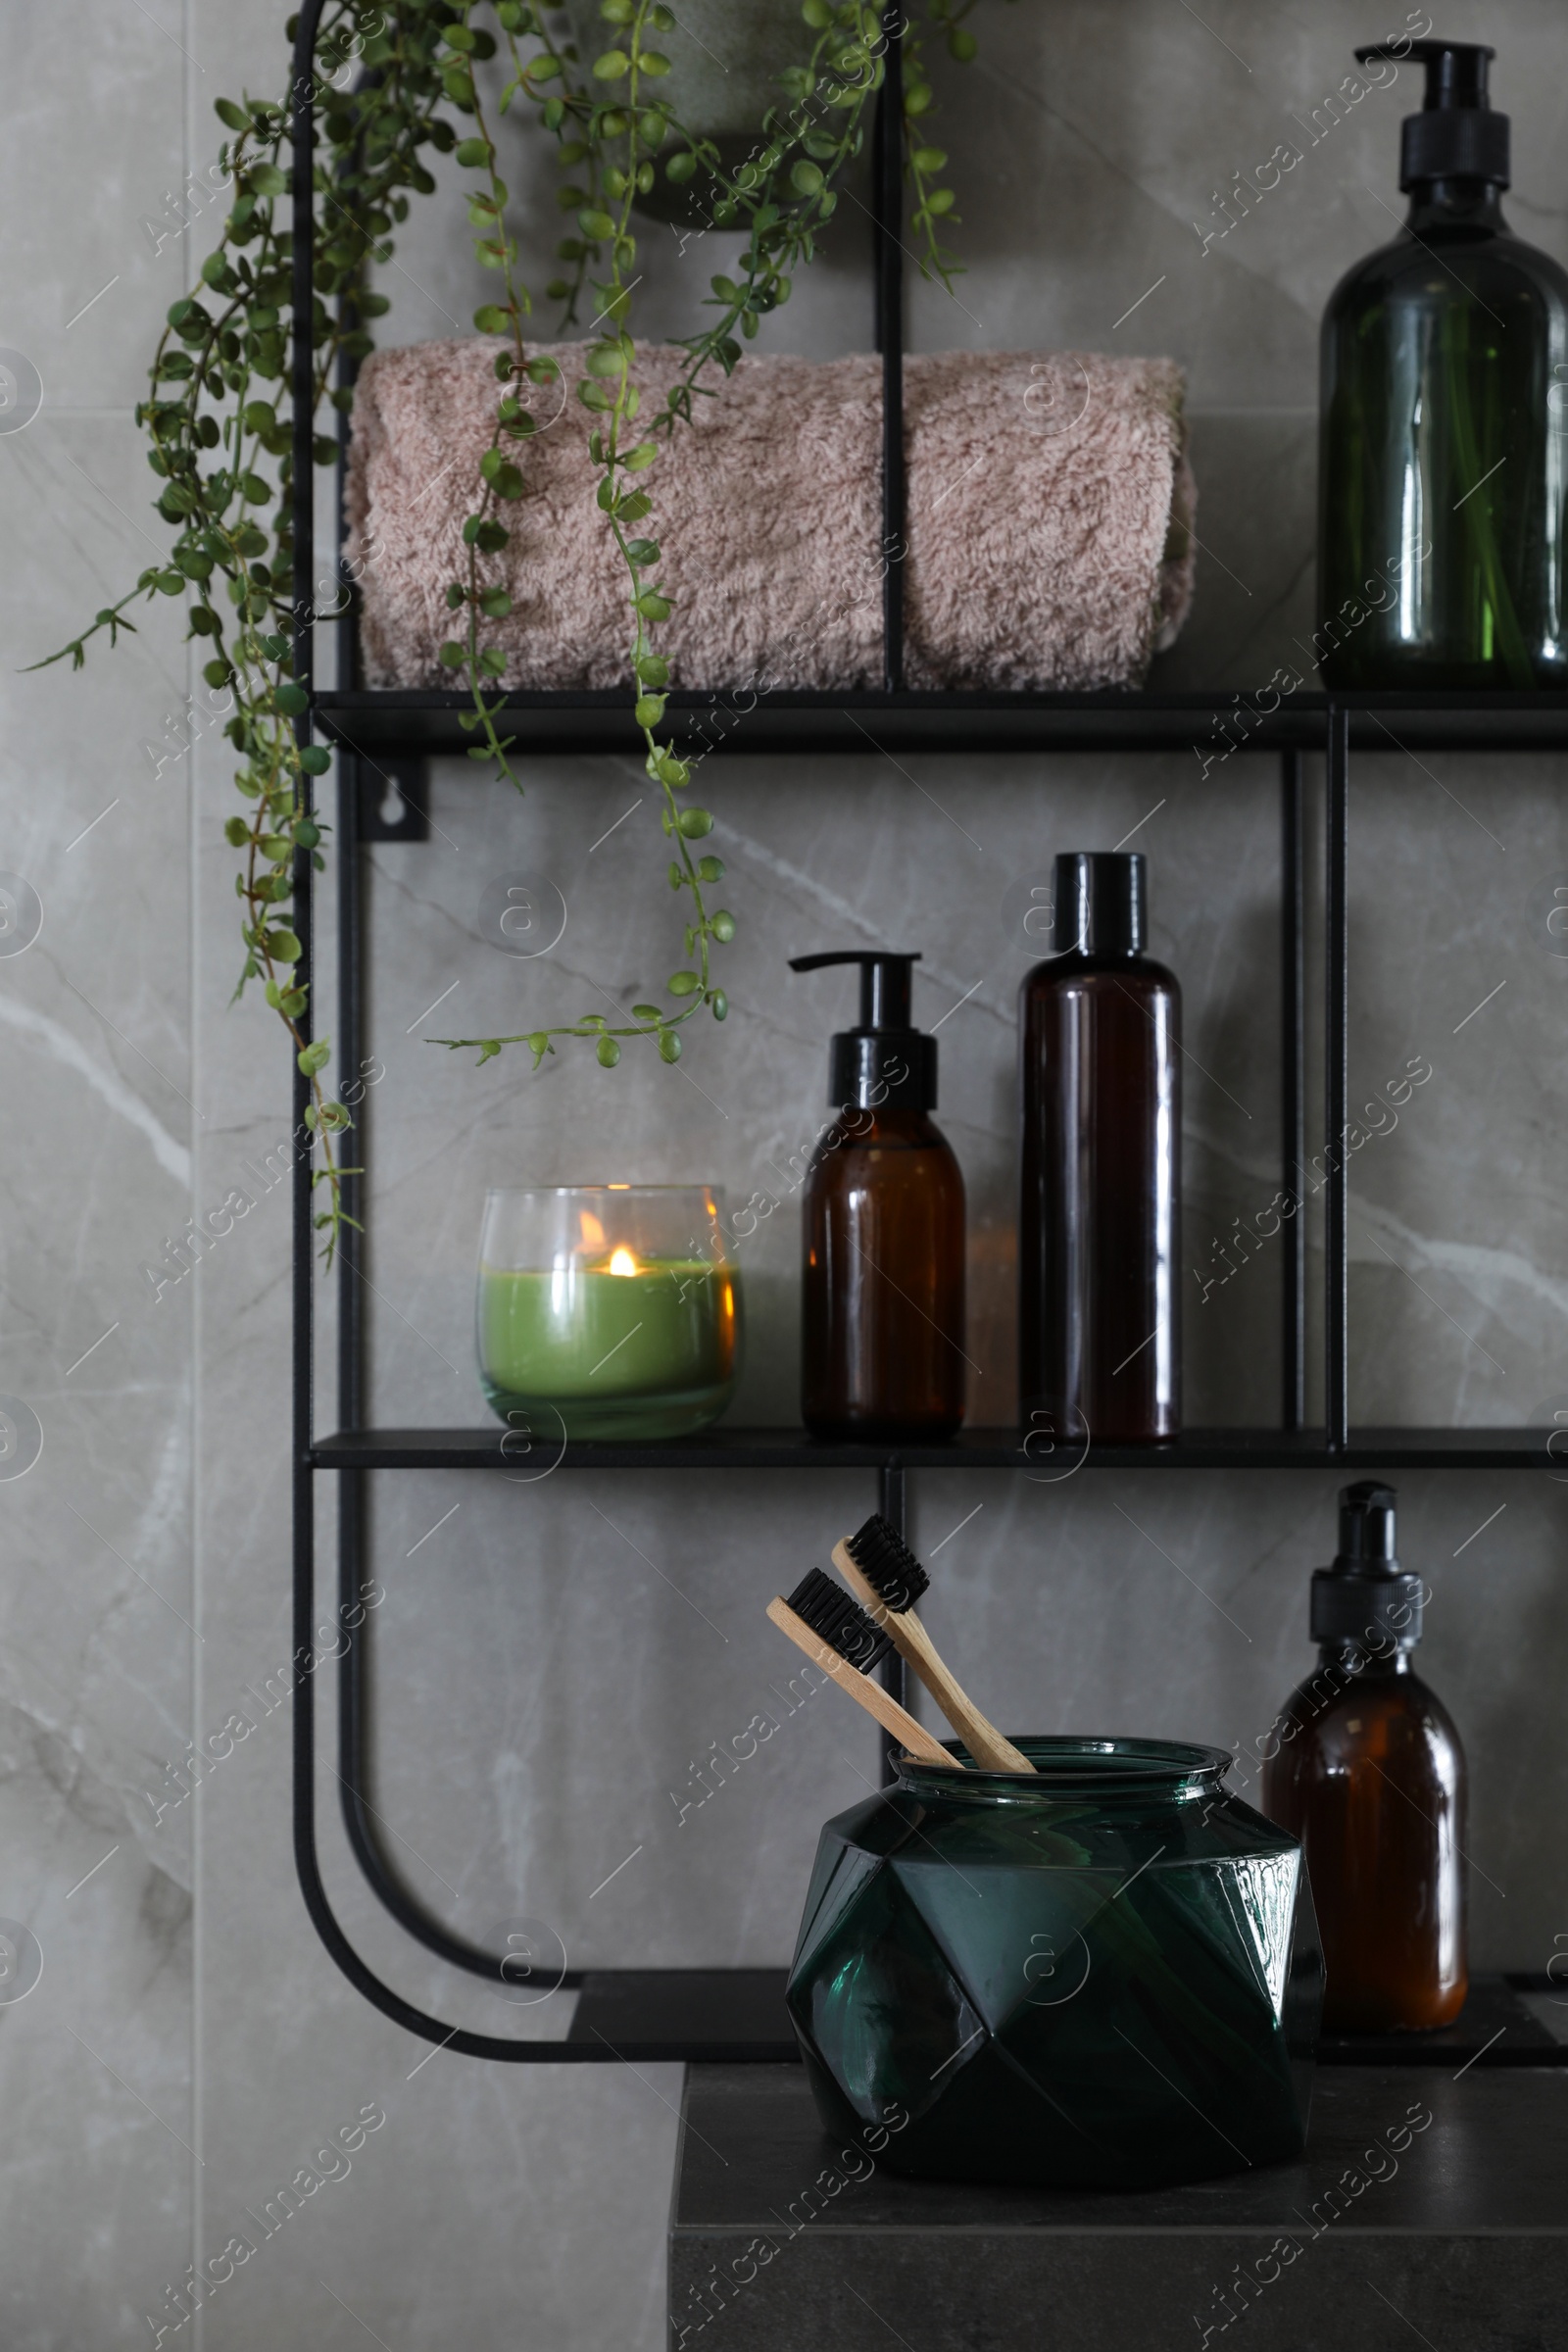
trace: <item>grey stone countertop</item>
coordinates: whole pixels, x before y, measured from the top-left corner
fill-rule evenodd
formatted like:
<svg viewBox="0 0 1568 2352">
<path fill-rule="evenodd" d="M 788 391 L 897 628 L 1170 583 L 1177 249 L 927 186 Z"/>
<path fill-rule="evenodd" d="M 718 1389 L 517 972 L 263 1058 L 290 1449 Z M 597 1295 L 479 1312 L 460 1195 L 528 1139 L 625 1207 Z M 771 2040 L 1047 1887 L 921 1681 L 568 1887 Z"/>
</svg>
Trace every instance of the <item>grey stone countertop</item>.
<svg viewBox="0 0 1568 2352">
<path fill-rule="evenodd" d="M 901 2180 L 859 2146 L 842 2147 L 822 2132 L 804 2075 L 790 2067 L 689 2069 L 670 2237 L 671 2345 L 688 2352 L 701 2340 L 729 2352 L 852 2352 L 903 2342 L 913 2352 L 1149 2351 L 1220 2342 L 1237 2327 L 1252 2352 L 1361 2352 L 1420 2341 L 1441 2352 L 1560 2352 L 1568 2333 L 1568 2076 L 1560 2070 L 1334 2068 L 1317 2077 L 1307 2154 L 1301 2162 L 1137 2195 L 1049 2192 Z"/>
</svg>

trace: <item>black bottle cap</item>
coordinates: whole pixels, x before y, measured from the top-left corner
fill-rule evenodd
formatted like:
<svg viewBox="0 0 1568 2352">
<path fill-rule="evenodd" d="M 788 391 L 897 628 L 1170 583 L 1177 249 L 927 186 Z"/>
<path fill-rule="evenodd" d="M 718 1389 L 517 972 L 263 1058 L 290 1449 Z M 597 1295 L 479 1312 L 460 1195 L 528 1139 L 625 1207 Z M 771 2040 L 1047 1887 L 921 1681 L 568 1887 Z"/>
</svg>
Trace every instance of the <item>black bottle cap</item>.
<svg viewBox="0 0 1568 2352">
<path fill-rule="evenodd" d="M 1504 189 L 1510 184 L 1509 117 L 1491 111 L 1488 95 L 1488 65 L 1496 52 L 1488 46 L 1428 39 L 1401 45 L 1379 44 L 1356 49 L 1356 59 L 1415 60 L 1426 68 L 1426 86 L 1422 113 L 1404 118 L 1401 126 L 1400 189 L 1406 191 L 1419 182 L 1450 177 L 1478 178 Z"/>
<path fill-rule="evenodd" d="M 832 1035 L 829 1101 L 840 1107 L 931 1109 L 937 1101 L 937 1039 L 912 1028 L 910 1013 L 911 968 L 919 954 L 876 951 L 828 952 L 791 959 L 790 968 L 798 973 L 833 965 L 858 964 L 860 968 L 860 1019 L 857 1029 Z"/>
<path fill-rule="evenodd" d="M 1420 1576 L 1400 1571 L 1396 1550 L 1396 1490 L 1379 1482 L 1360 1482 L 1340 1491 L 1340 1549 L 1332 1567 L 1315 1571 L 1311 1583 L 1310 1634 L 1317 1643 L 1352 1642 L 1362 1647 L 1387 1652 L 1391 1647 L 1411 1648 L 1420 1640 L 1422 1628 L 1422 1586 Z"/>
<path fill-rule="evenodd" d="M 1078 853 L 1057 854 L 1054 864 L 1054 941 L 1058 952 L 1110 956 L 1137 955 L 1144 950 L 1147 928 L 1146 861 L 1142 853 Z"/>
</svg>

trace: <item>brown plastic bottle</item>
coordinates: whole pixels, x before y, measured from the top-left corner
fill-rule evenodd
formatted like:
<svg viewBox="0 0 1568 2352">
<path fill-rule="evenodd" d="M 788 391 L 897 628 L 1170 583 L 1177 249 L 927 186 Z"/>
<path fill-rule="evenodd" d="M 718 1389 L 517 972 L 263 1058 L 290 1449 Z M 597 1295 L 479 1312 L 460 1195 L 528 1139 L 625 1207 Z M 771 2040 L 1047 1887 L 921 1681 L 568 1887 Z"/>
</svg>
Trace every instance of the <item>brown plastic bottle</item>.
<svg viewBox="0 0 1568 2352">
<path fill-rule="evenodd" d="M 802 1413 L 808 1432 L 828 1439 L 934 1439 L 954 1434 L 964 1418 L 965 1200 L 962 1176 L 953 1151 L 929 1115 L 936 1099 L 937 1040 L 910 1027 L 910 955 L 850 952 L 795 958 L 797 972 L 849 961 L 861 966 L 860 1026 L 832 1038 L 829 1096 L 837 1113 L 814 1152 L 804 1200 Z"/>
<path fill-rule="evenodd" d="M 1018 1237 L 1020 1418 L 1026 1430 L 1051 1442 L 1156 1442 L 1176 1436 L 1180 1422 L 1179 1235 L 1180 1192 L 1180 990 L 1172 973 L 1145 955 L 1147 893 L 1142 855 L 1073 853 L 1055 860 L 1054 933 L 1067 949 L 1027 973 L 1019 999 L 1022 1173 Z"/>
<path fill-rule="evenodd" d="M 1395 1551 L 1396 1493 L 1388 1486 L 1363 1482 L 1341 1491 L 1340 1556 L 1312 1579 L 1311 1633 L 1321 1646 L 1318 1671 L 1293 1693 L 1272 1734 L 1278 1744 L 1265 1763 L 1262 1809 L 1302 1843 L 1322 1938 L 1326 1979 L 1324 2030 L 1336 2034 L 1430 2031 L 1453 2022 L 1467 1992 L 1465 1856 L 1466 1766 L 1456 1730 L 1442 1703 L 1411 1670 L 1410 1654 L 1421 1634 L 1422 1580 L 1399 1571 Z"/>
</svg>

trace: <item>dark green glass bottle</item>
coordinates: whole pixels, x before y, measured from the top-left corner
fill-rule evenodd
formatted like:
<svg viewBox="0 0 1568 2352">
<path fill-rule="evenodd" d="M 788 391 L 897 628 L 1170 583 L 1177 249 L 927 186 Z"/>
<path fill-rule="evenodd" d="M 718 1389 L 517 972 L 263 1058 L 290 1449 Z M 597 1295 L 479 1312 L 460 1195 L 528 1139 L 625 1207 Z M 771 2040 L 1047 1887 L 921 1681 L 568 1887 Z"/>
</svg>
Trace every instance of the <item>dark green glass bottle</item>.
<svg viewBox="0 0 1568 2352">
<path fill-rule="evenodd" d="M 1568 275 L 1550 259 L 1511 234 L 1498 200 L 1509 181 L 1507 119 L 1487 106 L 1488 48 L 1433 41 L 1357 50 L 1358 59 L 1411 57 L 1427 69 L 1425 110 L 1403 121 L 1400 184 L 1412 201 L 1404 233 L 1349 270 L 1331 296 L 1322 330 L 1318 627 L 1314 650 L 1330 687 L 1526 691 L 1568 684 Z"/>
</svg>

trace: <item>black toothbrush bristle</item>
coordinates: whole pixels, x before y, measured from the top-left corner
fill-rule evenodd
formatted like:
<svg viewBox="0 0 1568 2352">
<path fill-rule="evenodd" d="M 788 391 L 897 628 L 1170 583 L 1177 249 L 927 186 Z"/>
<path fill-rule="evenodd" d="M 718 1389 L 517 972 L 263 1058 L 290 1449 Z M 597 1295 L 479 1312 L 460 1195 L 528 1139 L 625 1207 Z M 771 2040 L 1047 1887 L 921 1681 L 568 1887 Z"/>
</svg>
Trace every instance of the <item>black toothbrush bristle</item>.
<svg viewBox="0 0 1568 2352">
<path fill-rule="evenodd" d="M 788 1598 L 788 1605 L 823 1642 L 861 1672 L 869 1672 L 892 1648 L 890 1637 L 876 1625 L 851 1594 L 821 1570 L 813 1567 Z"/>
<path fill-rule="evenodd" d="M 929 1590 L 929 1577 L 916 1557 L 883 1516 L 874 1513 L 845 1544 L 858 1567 L 876 1590 L 885 1606 L 898 1615 L 906 1612 Z"/>
</svg>

